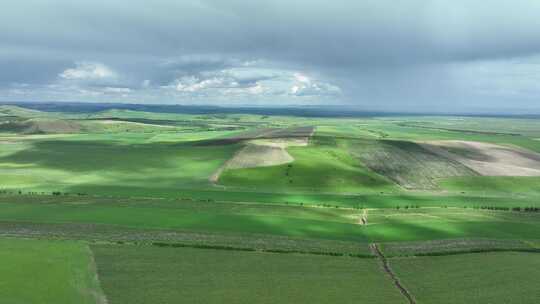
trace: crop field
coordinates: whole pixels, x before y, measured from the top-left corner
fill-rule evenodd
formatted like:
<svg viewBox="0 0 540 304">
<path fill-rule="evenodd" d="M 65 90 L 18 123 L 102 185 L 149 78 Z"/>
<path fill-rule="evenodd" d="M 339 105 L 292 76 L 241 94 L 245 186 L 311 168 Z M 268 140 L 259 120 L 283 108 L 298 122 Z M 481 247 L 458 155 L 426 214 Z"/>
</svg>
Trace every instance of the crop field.
<svg viewBox="0 0 540 304">
<path fill-rule="evenodd" d="M 520 148 L 503 146 L 487 143 L 460 141 L 444 141 L 442 142 L 429 142 L 423 146 L 437 154 L 440 154 L 465 165 L 479 174 L 486 176 L 540 176 L 540 154 L 535 152 Z"/>
<path fill-rule="evenodd" d="M 528 195 L 536 195 L 540 194 L 540 177 L 518 177 L 482 176 L 467 176 L 465 177 L 457 177 L 441 180 L 437 183 L 443 188 L 452 191 L 460 191 L 470 193 L 475 193 L 478 195 L 495 193 L 501 196 L 507 195 L 511 195 L 520 197 Z"/>
<path fill-rule="evenodd" d="M 95 276 L 95 265 L 88 246 L 79 242 L 31 240 L 22 239 L 0 238 L 0 272 L 2 279 L 0 286 L 0 302 L 5 303 L 21 304 L 30 303 L 57 303 L 61 304 L 80 303 L 104 303 L 104 297 Z"/>
<path fill-rule="evenodd" d="M 523 211 L 518 212 L 476 209 L 472 208 L 422 208 L 410 207 L 397 209 L 387 208 L 368 209 L 309 207 L 281 205 L 219 203 L 157 200 L 158 201 L 95 199 L 72 197 L 62 198 L 62 202 L 55 201 L 53 197 L 43 199 L 38 196 L 31 199 L 15 197 L 11 199 L 4 197 L 0 205 L 0 222 L 67 223 L 114 225 L 128 228 L 159 229 L 199 232 L 252 233 L 318 239 L 353 241 L 365 243 L 374 242 L 413 241 L 439 239 L 480 238 L 517 239 L 521 240 L 540 239 L 540 213 Z M 366 218 L 366 224 L 361 224 L 361 217 Z"/>
<path fill-rule="evenodd" d="M 220 113 L 204 109 L 183 113 L 111 108 L 97 111 L 55 106 L 46 112 L 14 105 L 0 105 L 0 303 L 255 303 L 536 303 L 539 297 L 537 285 L 540 256 L 540 178 L 536 173 L 540 159 L 540 122 L 535 119 L 516 117 L 400 116 L 317 117 L 289 116 L 288 112 L 263 113 L 259 110 Z"/>
<path fill-rule="evenodd" d="M 475 175 L 475 172 L 454 160 L 434 153 L 413 142 L 385 140 L 387 141 L 376 141 L 355 143 L 354 152 L 356 156 L 371 169 L 375 172 L 387 177 L 403 187 L 410 189 L 431 189 L 437 187 L 437 180 L 446 177 Z"/>
<path fill-rule="evenodd" d="M 326 303 L 337 301 L 341 303 L 358 303 L 359 299 L 364 303 L 406 303 L 396 289 L 392 288 L 390 279 L 380 272 L 375 259 L 319 256 L 305 256 L 293 254 L 259 253 L 222 250 L 182 248 L 165 248 L 125 246 L 92 245 L 99 268 L 99 275 L 104 289 L 108 296 L 109 303 L 172 303 L 180 300 L 186 303 Z"/>
<path fill-rule="evenodd" d="M 27 140 L 21 143 L 9 144 L 9 150 L 1 155 L 0 176 L 2 180 L 10 181 L 10 186 L 19 190 L 46 192 L 56 191 L 65 192 L 86 193 L 101 185 L 123 187 L 142 187 L 148 192 L 194 186 L 209 186 L 209 177 L 235 150 L 235 146 L 225 146 L 218 150 L 207 147 L 194 146 L 188 143 L 169 144 L 171 143 L 128 144 L 96 139 L 92 140 L 56 139 L 44 140 L 40 138 Z M 130 193 L 118 192 L 124 196 Z"/>
<path fill-rule="evenodd" d="M 345 143 L 333 139 L 314 137 L 308 147 L 291 147 L 287 149 L 295 161 L 291 163 L 271 167 L 228 170 L 222 174 L 219 183 L 230 188 L 247 190 L 260 189 L 264 191 L 278 191 L 287 193 L 294 192 L 329 193 L 357 193 L 392 192 L 397 187 L 383 177 L 371 171 L 360 163 L 343 147 Z"/>
<path fill-rule="evenodd" d="M 403 258 L 389 259 L 392 267 L 403 283 L 415 296 L 417 303 L 535 303 L 540 297 L 540 291 L 538 287 L 538 280 L 540 280 L 540 257 L 539 253 L 497 252 L 458 255 L 411 258 Z"/>
</svg>

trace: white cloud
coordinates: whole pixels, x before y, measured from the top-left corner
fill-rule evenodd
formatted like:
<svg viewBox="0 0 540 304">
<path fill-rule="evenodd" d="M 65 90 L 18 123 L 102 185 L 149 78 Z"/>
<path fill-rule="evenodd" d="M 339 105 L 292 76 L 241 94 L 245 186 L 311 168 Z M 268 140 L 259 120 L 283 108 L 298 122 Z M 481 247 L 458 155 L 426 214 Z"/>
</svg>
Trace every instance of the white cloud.
<svg viewBox="0 0 540 304">
<path fill-rule="evenodd" d="M 231 88 L 238 87 L 238 82 L 231 78 L 221 77 L 214 77 L 206 79 L 200 79 L 194 76 L 188 76 L 180 78 L 176 82 L 176 90 L 180 92 L 186 92 L 193 93 L 206 90 L 226 88 Z"/>
<path fill-rule="evenodd" d="M 255 86 L 248 88 L 248 92 L 255 95 L 261 94 L 265 91 L 265 87 L 259 83 L 258 82 Z"/>
<path fill-rule="evenodd" d="M 229 88 L 222 91 L 223 96 L 236 97 L 246 97 L 251 96 L 253 97 L 258 96 L 258 97 L 267 95 L 268 89 L 268 88 L 259 83 L 258 83 L 253 86 L 249 87 L 243 87 Z"/>
<path fill-rule="evenodd" d="M 120 87 L 106 87 L 103 91 L 106 93 L 130 93 L 132 90 L 130 88 Z"/>
<path fill-rule="evenodd" d="M 294 73 L 292 81 L 295 83 L 290 87 L 289 94 L 297 96 L 323 96 L 340 95 L 343 93 L 339 87 L 329 83 L 315 80 L 304 74 L 300 73 Z"/>
<path fill-rule="evenodd" d="M 226 104 L 310 104 L 333 101 L 341 97 L 341 89 L 320 77 L 298 68 L 289 67 L 261 60 L 230 60 L 225 64 L 215 63 L 209 59 L 205 61 L 199 58 L 176 59 L 164 68 L 157 63 L 157 73 L 151 69 L 144 77 L 136 78 L 126 71 L 121 73 L 100 62 L 77 62 L 74 67 L 66 69 L 52 82 L 39 87 L 32 87 L 31 96 L 40 96 L 40 99 L 94 101 L 110 101 L 112 97 L 116 102 L 165 102 L 209 104 L 213 103 Z M 6 95 L 20 99 L 26 88 L 13 87 Z M 194 68 L 200 61 L 204 61 L 204 69 Z"/>
<path fill-rule="evenodd" d="M 107 66 L 101 63 L 93 62 L 77 62 L 75 68 L 70 68 L 63 71 L 59 76 L 60 78 L 70 80 L 95 80 L 116 78 L 117 74 L 113 70 Z"/>
<path fill-rule="evenodd" d="M 298 82 L 306 84 L 310 84 L 311 83 L 311 79 L 307 76 L 301 73 L 294 73 L 294 77 Z"/>
<path fill-rule="evenodd" d="M 78 94 L 79 92 L 80 96 L 84 96 L 95 97 L 103 95 L 103 93 L 102 91 L 98 91 L 85 89 L 78 89 Z"/>
<path fill-rule="evenodd" d="M 163 87 L 167 89 L 174 88 L 176 91 L 185 96 L 195 97 L 199 96 L 206 97 L 220 97 L 224 96 L 247 97 L 310 97 L 320 97 L 337 96 L 341 95 L 341 88 L 321 80 L 315 79 L 303 72 L 291 70 L 275 68 L 268 68 L 242 65 L 241 67 L 230 68 L 217 71 L 210 71 L 199 73 L 196 75 L 182 76 L 170 85 Z"/>
</svg>

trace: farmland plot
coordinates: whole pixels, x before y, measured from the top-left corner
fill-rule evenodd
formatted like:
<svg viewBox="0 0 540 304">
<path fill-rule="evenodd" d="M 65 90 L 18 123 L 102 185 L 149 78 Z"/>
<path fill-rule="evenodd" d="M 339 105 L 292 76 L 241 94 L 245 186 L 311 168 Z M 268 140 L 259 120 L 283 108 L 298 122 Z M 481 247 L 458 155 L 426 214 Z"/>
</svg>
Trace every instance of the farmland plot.
<svg viewBox="0 0 540 304">
<path fill-rule="evenodd" d="M 540 154 L 535 152 L 526 150 L 522 148 L 504 146 L 487 143 L 464 141 L 435 141 L 422 144 L 423 147 L 441 155 L 450 158 L 463 164 L 482 175 L 489 176 L 540 176 Z"/>
<path fill-rule="evenodd" d="M 364 192 L 393 191 L 394 187 L 391 182 L 372 172 L 361 164 L 355 158 L 350 155 L 345 147 L 344 140 L 337 140 L 325 137 L 316 136 L 311 139 L 309 146 L 292 147 L 287 150 L 294 159 L 292 163 L 278 166 L 240 169 L 226 170 L 220 180 L 220 184 L 246 189 L 264 191 L 297 192 L 358 193 Z"/>
<path fill-rule="evenodd" d="M 183 248 L 165 248 L 137 246 L 96 245 L 91 247 L 95 254 L 99 274 L 110 304 L 169 303 L 307 303 L 405 303 L 404 299 L 388 278 L 379 269 L 376 259 L 265 253 Z"/>
<path fill-rule="evenodd" d="M 540 254 L 533 253 L 500 252 L 498 253 L 479 253 L 443 256 L 408 258 L 398 258 L 390 259 L 390 263 L 403 284 L 410 290 L 420 304 L 425 303 L 441 304 L 450 303 L 508 304 L 517 303 L 522 304 L 537 303 L 540 298 L 540 289 L 538 285 L 540 278 Z"/>
<path fill-rule="evenodd" d="M 104 304 L 105 300 L 98 283 L 91 254 L 87 246 L 80 242 L 14 239 L 8 238 L 0 238 L 0 303 L 13 304 L 71 304 L 75 303 L 88 304 Z"/>
<path fill-rule="evenodd" d="M 454 176 L 464 176 L 476 174 L 474 172 L 458 162 L 440 155 L 436 154 L 425 149 L 416 143 L 403 141 L 367 141 L 357 143 L 351 147 L 351 152 L 361 160 L 363 164 L 379 174 L 387 177 L 407 189 L 432 189 L 437 188 L 437 179 Z"/>
</svg>

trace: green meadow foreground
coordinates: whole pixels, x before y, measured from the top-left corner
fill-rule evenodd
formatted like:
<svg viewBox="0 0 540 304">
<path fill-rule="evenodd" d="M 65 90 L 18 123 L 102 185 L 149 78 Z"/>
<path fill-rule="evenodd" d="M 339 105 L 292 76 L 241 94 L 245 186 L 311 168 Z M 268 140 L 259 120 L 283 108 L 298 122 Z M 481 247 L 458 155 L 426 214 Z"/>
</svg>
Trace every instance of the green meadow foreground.
<svg viewBox="0 0 540 304">
<path fill-rule="evenodd" d="M 99 272 L 101 281 L 110 301 L 114 303 L 168 303 L 178 298 L 185 303 L 327 303 L 336 301 L 340 303 L 357 303 L 358 299 L 371 303 L 406 303 L 397 290 L 393 288 L 391 280 L 378 270 L 377 260 L 370 259 L 309 255 L 266 253 L 259 253 L 225 250 L 180 248 L 158 248 L 154 247 L 134 248 L 133 246 L 97 245 L 92 247 L 101 266 Z"/>
<path fill-rule="evenodd" d="M 540 295 L 536 282 L 540 280 L 540 120 L 519 118 L 401 116 L 383 117 L 317 118 L 244 114 L 189 114 L 142 112 L 124 110 L 76 113 L 44 112 L 13 106 L 0 106 L 0 303 L 339 303 L 537 303 Z"/>
<path fill-rule="evenodd" d="M 476 253 L 472 254 L 411 258 L 404 258 L 393 260 L 392 264 L 398 276 L 416 297 L 419 303 L 536 303 L 540 297 L 540 291 L 537 280 L 540 276 L 540 255 L 536 253 L 502 252 L 492 252 L 481 254 Z"/>
<path fill-rule="evenodd" d="M 104 297 L 95 274 L 95 266 L 92 254 L 87 244 L 81 242 L 59 241 L 52 241 L 0 238 L 0 272 L 2 276 L 2 284 L 0 284 L 0 302 L 17 304 L 32 303 L 105 303 Z"/>
</svg>

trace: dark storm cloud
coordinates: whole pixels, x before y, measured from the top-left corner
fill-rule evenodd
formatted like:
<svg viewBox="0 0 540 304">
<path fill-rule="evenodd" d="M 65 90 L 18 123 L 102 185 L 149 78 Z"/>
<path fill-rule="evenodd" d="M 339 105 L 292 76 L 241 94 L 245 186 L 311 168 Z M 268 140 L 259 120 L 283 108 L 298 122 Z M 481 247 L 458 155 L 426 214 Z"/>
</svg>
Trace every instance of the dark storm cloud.
<svg viewBox="0 0 540 304">
<path fill-rule="evenodd" d="M 530 106 L 530 97 L 538 93 L 534 85 L 540 74 L 537 56 L 540 52 L 540 2 L 528 0 L 507 1 L 429 0 L 392 1 L 388 0 L 349 1 L 291 0 L 244 1 L 238 0 L 143 1 L 139 0 L 107 1 L 27 0 L 5 4 L 0 14 L 0 87 L 17 87 L 17 94 L 21 93 L 20 84 L 43 86 L 36 93 L 43 94 L 49 84 L 48 96 L 68 97 L 70 88 L 78 91 L 70 99 L 90 100 L 107 90 L 122 93 L 126 101 L 171 102 L 198 102 L 197 97 L 204 97 L 204 101 L 222 103 L 259 99 L 266 101 L 274 97 L 291 104 L 302 103 L 344 102 L 384 109 L 404 109 L 426 107 L 451 110 L 450 102 L 464 108 L 468 102 L 480 107 L 505 106 L 510 99 L 520 106 Z M 0 92 L 2 99 L 14 98 L 6 89 Z M 501 69 L 514 71 L 509 78 Z M 78 77 L 65 77 L 68 70 Z M 84 97 L 80 92 L 96 94 Z M 299 100 L 309 94 L 309 100 Z M 25 94 L 33 94 L 29 87 Z"/>
<path fill-rule="evenodd" d="M 58 72 L 58 70 L 71 63 L 68 61 L 62 61 L 46 60 L 42 61 L 29 58 L 24 59 L 4 58 L 0 58 L 0 87 L 4 87 L 12 83 L 31 83 L 44 84 L 50 82 L 51 78 L 54 78 Z"/>
</svg>

